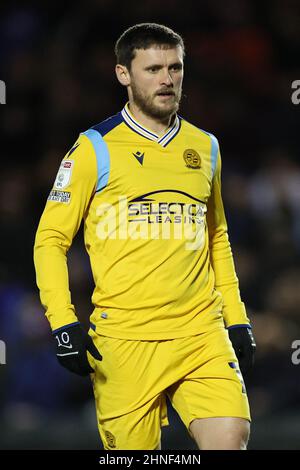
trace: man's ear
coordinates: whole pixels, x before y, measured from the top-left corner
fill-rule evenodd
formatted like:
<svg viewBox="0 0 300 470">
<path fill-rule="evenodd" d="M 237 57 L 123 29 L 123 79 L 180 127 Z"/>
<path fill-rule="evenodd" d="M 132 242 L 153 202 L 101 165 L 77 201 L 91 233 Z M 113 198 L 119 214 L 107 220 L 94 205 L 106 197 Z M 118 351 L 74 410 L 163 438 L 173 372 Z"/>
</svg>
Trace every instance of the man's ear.
<svg viewBox="0 0 300 470">
<path fill-rule="evenodd" d="M 117 64 L 115 68 L 116 75 L 119 81 L 123 86 L 127 86 L 130 85 L 131 80 L 130 79 L 130 74 L 126 66 L 120 65 L 122 64 Z"/>
</svg>

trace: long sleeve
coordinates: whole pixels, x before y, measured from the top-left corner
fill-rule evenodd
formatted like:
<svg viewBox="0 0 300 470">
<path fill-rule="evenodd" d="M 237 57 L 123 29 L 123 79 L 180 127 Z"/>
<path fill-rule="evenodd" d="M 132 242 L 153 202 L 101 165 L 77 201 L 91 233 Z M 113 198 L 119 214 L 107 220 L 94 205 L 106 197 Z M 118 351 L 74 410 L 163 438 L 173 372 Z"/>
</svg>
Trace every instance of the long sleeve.
<svg viewBox="0 0 300 470">
<path fill-rule="evenodd" d="M 37 285 L 40 291 L 41 302 L 46 310 L 46 315 L 53 330 L 74 322 L 78 321 L 75 313 L 75 309 L 71 302 L 67 263 L 67 253 L 79 228 L 95 189 L 97 178 L 97 165 L 95 153 L 92 144 L 85 135 L 80 135 L 73 147 L 63 159 L 54 184 L 49 196 L 37 230 L 34 248 L 34 261 L 36 272 Z"/>
<path fill-rule="evenodd" d="M 218 152 L 215 173 L 213 178 L 212 187 L 212 193 L 208 203 L 207 219 L 209 235 L 210 257 L 211 264 L 215 274 L 215 288 L 222 294 L 223 300 L 223 315 L 226 327 L 230 327 L 234 325 L 243 325 L 250 324 L 246 311 L 244 303 L 241 301 L 238 280 L 235 270 L 232 252 L 227 231 L 227 224 L 225 216 L 221 193 L 221 158 L 219 150 Z"/>
</svg>

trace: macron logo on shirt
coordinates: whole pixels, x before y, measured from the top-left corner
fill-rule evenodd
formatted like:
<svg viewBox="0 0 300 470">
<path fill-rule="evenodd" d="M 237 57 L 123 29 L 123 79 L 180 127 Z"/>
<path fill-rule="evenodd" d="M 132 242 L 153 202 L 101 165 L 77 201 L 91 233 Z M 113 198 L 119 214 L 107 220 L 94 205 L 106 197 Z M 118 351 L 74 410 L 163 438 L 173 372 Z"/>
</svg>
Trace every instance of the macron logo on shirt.
<svg viewBox="0 0 300 470">
<path fill-rule="evenodd" d="M 133 153 L 132 153 L 137 160 L 141 165 L 143 165 L 144 153 L 142 155 L 142 153 L 138 151 L 139 152 Z"/>
</svg>

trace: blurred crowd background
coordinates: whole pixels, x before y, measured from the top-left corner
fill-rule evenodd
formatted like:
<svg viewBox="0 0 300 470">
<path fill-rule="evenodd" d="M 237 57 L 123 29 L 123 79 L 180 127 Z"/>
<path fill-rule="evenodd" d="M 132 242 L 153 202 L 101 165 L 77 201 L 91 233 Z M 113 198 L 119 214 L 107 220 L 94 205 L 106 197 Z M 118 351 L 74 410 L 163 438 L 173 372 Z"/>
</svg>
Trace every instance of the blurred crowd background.
<svg viewBox="0 0 300 470">
<path fill-rule="evenodd" d="M 54 345 L 35 284 L 32 250 L 36 228 L 61 159 L 72 146 L 79 133 L 119 111 L 125 103 L 126 93 L 118 84 L 114 74 L 114 43 L 124 29 L 136 23 L 152 21 L 165 24 L 182 34 L 187 50 L 183 99 L 180 114 L 196 125 L 216 135 L 220 142 L 223 160 L 223 196 L 242 297 L 247 306 L 257 341 L 256 367 L 245 379 L 252 409 L 253 425 L 249 449 L 300 449 L 300 366 L 292 363 L 292 342 L 300 338 L 300 208 L 299 107 L 291 102 L 291 83 L 300 77 L 300 3 L 296 0 L 230 0 L 223 2 L 216 0 L 151 0 L 118 2 L 110 0 L 87 0 L 75 2 L 0 2 L 0 79 L 6 82 L 8 103 L 0 108 L 1 172 L 0 181 L 0 339 L 5 341 L 7 349 L 6 365 L 0 365 L 0 449 L 101 448 L 90 381 L 70 374 L 58 365 L 54 352 Z M 70 285 L 78 315 L 86 326 L 92 309 L 90 298 L 93 287 L 88 258 L 84 251 L 81 231 L 76 238 L 69 254 Z M 170 427 L 163 430 L 163 448 L 190 449 L 196 448 L 175 413 L 170 409 Z"/>
</svg>

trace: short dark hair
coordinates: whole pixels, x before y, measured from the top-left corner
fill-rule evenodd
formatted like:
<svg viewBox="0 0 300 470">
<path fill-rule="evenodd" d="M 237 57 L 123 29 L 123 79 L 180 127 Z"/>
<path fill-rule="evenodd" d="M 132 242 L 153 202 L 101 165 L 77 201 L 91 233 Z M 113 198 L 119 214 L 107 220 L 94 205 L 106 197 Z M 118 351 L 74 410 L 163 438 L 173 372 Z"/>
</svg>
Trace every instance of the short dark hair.
<svg viewBox="0 0 300 470">
<path fill-rule="evenodd" d="M 168 48 L 179 46 L 181 46 L 183 51 L 183 55 L 185 54 L 184 43 L 181 36 L 168 27 L 160 24 L 152 23 L 140 23 L 142 24 L 137 24 L 124 31 L 115 44 L 115 52 L 118 64 L 125 65 L 130 71 L 131 63 L 135 56 L 135 49 L 147 49 L 154 45 L 156 45 Z"/>
</svg>

